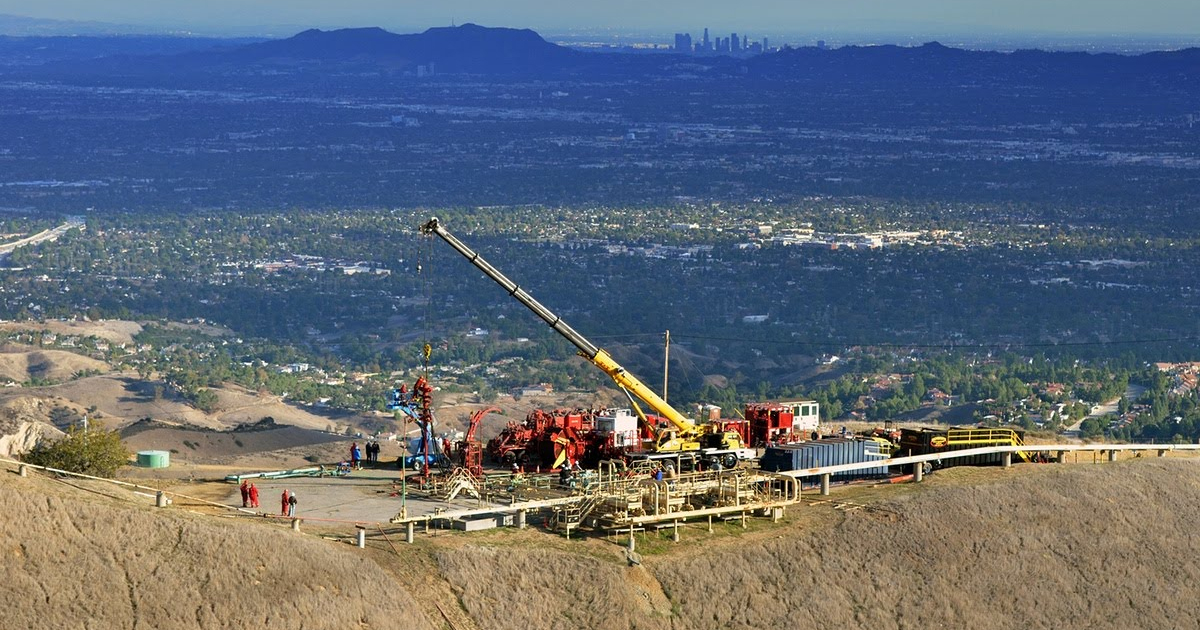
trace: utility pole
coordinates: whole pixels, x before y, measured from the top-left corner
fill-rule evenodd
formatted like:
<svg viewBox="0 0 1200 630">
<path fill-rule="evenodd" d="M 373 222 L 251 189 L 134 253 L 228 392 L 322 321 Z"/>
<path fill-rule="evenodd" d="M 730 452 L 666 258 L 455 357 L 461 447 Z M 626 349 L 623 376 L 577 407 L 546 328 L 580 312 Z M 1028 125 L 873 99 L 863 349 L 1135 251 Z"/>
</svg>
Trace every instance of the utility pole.
<svg viewBox="0 0 1200 630">
<path fill-rule="evenodd" d="M 402 429 L 401 434 L 401 441 L 402 449 L 399 458 L 399 464 L 401 480 L 401 508 L 400 512 L 401 518 L 407 518 L 406 487 L 407 470 L 406 461 L 406 456 L 408 452 L 407 435 L 407 417 L 399 417 L 403 415 L 398 411 L 394 411 L 394 417 L 401 422 Z"/>
<path fill-rule="evenodd" d="M 666 330 L 665 335 L 664 360 L 664 367 L 663 384 L 662 397 L 664 404 L 667 400 L 668 390 L 669 351 L 670 345 L 670 335 L 669 330 Z"/>
</svg>

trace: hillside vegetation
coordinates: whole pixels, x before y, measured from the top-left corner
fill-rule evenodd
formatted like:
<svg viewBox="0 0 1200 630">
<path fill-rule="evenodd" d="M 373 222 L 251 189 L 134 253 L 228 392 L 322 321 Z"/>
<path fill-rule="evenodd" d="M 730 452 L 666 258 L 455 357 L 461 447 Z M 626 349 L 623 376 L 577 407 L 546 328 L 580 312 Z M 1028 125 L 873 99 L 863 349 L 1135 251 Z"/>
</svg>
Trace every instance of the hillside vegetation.
<svg viewBox="0 0 1200 630">
<path fill-rule="evenodd" d="M 1111 464 L 1019 466 L 1011 470 L 959 468 L 937 472 L 923 484 L 852 490 L 853 498 L 871 509 L 837 510 L 826 504 L 792 507 L 784 524 L 772 525 L 757 519 L 745 533 L 737 525 L 687 526 L 679 546 L 653 534 L 638 537 L 643 564 L 627 566 L 620 537 L 568 541 L 536 530 L 426 536 L 396 550 L 376 539 L 365 550 L 250 520 L 214 519 L 174 509 L 131 508 L 44 478 L 0 475 L 0 498 L 10 509 L 0 528 L 0 550 L 8 556 L 9 578 L 0 590 L 14 628 L 80 627 L 81 620 L 93 620 L 95 627 L 216 628 L 397 628 L 452 627 L 458 629 L 599 628 L 603 629 L 786 628 L 1200 628 L 1200 614 L 1189 595 L 1200 578 L 1200 541 L 1189 533 L 1200 514 L 1200 461 L 1145 458 Z"/>
</svg>

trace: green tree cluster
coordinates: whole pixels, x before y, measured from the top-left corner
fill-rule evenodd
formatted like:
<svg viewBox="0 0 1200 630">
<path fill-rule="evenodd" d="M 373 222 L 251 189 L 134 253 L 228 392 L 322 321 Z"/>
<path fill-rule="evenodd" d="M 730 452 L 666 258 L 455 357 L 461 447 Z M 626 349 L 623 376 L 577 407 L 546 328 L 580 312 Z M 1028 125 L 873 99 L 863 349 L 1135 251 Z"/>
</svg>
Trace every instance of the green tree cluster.
<svg viewBox="0 0 1200 630">
<path fill-rule="evenodd" d="M 77 425 L 72 425 L 62 439 L 48 444 L 40 444 L 24 456 L 23 460 L 31 464 L 100 477 L 112 477 L 120 467 L 128 463 L 129 453 L 116 430 L 108 430 L 94 422 L 91 427 L 85 429 Z"/>
</svg>

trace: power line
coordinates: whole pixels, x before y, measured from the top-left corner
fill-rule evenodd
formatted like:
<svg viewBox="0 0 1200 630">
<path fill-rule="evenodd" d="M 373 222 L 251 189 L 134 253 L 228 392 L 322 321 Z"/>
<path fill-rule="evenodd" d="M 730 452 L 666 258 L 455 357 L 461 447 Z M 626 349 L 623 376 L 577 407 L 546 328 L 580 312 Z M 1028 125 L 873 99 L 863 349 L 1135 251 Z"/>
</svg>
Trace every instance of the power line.
<svg viewBox="0 0 1200 630">
<path fill-rule="evenodd" d="M 766 345 L 784 345 L 810 347 L 817 347 L 835 345 L 851 347 L 855 346 L 885 348 L 916 348 L 973 350 L 1023 348 L 1103 347 L 1108 346 L 1143 345 L 1165 343 L 1199 342 L 1200 336 L 1190 336 L 1100 341 L 1042 342 L 945 343 L 904 343 L 888 342 L 834 341 L 824 342 L 759 339 L 674 333 L 674 338 L 681 339 L 719 341 Z M 662 333 L 634 333 L 618 335 L 594 336 L 593 339 L 628 339 L 652 337 L 662 337 Z"/>
<path fill-rule="evenodd" d="M 1200 336 L 1130 340 L 1059 342 L 1005 342 L 983 343 L 942 343 L 938 344 L 920 343 L 868 342 L 816 342 L 754 339 L 677 334 L 677 338 L 704 340 L 715 340 L 745 343 L 806 346 L 823 346 L 834 345 L 893 348 L 982 349 L 1035 348 L 1046 348 L 1129 345 L 1136 345 L 1179 342 L 1200 341 Z"/>
</svg>

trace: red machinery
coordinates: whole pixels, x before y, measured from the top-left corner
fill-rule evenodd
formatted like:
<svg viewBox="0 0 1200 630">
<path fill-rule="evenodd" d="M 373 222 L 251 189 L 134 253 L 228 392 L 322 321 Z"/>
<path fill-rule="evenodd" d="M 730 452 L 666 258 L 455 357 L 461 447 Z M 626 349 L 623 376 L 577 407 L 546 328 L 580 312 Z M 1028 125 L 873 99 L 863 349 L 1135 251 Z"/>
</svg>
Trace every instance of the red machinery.
<svg viewBox="0 0 1200 630">
<path fill-rule="evenodd" d="M 595 415 L 593 411 L 580 409 L 568 410 L 560 409 L 549 411 L 537 409 L 530 412 L 523 423 L 510 422 L 499 435 L 488 442 L 487 451 L 492 459 L 506 464 L 535 465 L 547 470 L 559 467 L 564 461 L 579 461 L 594 441 Z"/>
<path fill-rule="evenodd" d="M 591 440 L 586 437 L 595 427 L 593 412 L 579 409 L 569 410 L 560 410 L 549 411 L 535 410 L 530 413 L 526 421 L 535 428 L 535 435 L 529 447 L 530 458 L 544 469 L 556 469 L 567 463 L 579 461 L 583 456 Z"/>
<path fill-rule="evenodd" d="M 486 448 L 487 453 L 490 459 L 497 462 L 522 465 L 528 461 L 528 457 L 526 453 L 527 448 L 534 435 L 533 430 L 526 426 L 525 422 L 519 423 L 510 421 L 498 436 L 488 441 Z"/>
<path fill-rule="evenodd" d="M 792 432 L 794 418 L 793 407 L 775 403 L 749 403 L 745 406 L 744 415 L 749 425 L 747 442 L 756 446 L 765 446 L 769 443 L 777 442 L 781 439 L 788 439 Z"/>
<path fill-rule="evenodd" d="M 476 437 L 478 427 L 482 419 L 489 413 L 503 413 L 498 407 L 489 407 L 475 412 L 470 416 L 468 429 L 465 437 L 458 445 L 460 457 L 459 464 L 474 476 L 478 477 L 482 475 L 482 464 L 483 446 Z"/>
</svg>

